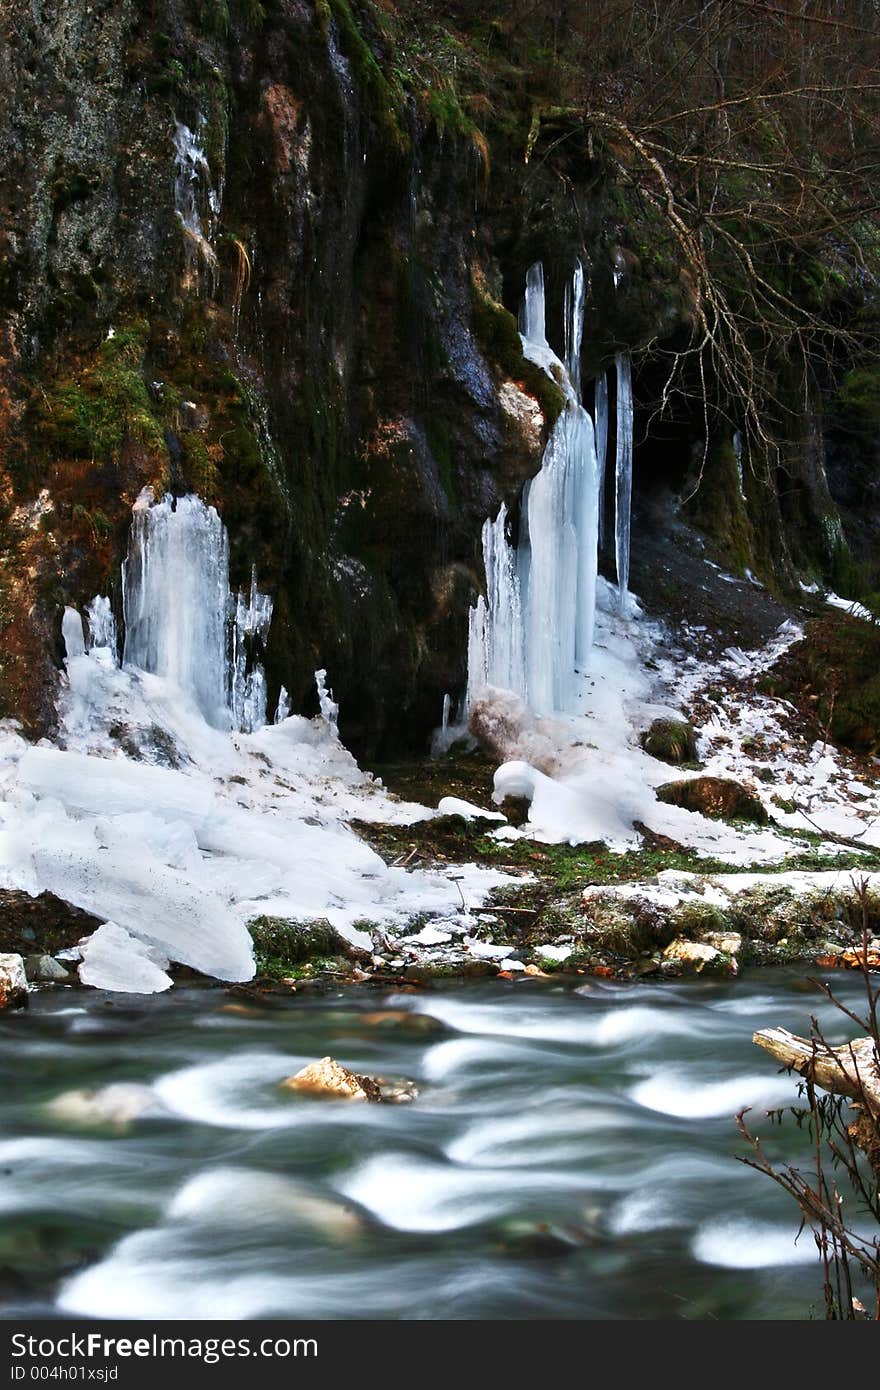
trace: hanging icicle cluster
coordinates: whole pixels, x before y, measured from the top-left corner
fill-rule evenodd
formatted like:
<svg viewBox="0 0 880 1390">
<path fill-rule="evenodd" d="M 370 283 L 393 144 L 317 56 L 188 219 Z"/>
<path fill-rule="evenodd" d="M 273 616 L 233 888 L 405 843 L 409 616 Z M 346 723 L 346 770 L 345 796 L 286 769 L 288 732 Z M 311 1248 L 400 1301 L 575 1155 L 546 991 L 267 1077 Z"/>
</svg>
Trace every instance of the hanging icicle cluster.
<svg viewBox="0 0 880 1390">
<path fill-rule="evenodd" d="M 529 268 L 519 322 L 524 355 L 562 384 L 566 401 L 547 444 L 539 473 L 524 487 L 516 544 L 510 537 L 510 520 L 506 506 L 484 524 L 482 536 L 487 592 L 471 611 L 468 658 L 468 701 L 488 685 L 514 690 L 537 713 L 575 710 L 580 676 L 589 661 L 595 621 L 596 586 L 608 432 L 608 388 L 604 372 L 595 385 L 595 423 L 581 403 L 581 355 L 586 277 L 579 261 L 565 293 L 565 363 L 561 362 L 547 342 L 543 268 L 539 262 Z M 615 546 L 621 610 L 625 609 L 629 567 L 632 476 L 632 396 L 629 358 L 618 354 L 616 407 Z"/>
</svg>

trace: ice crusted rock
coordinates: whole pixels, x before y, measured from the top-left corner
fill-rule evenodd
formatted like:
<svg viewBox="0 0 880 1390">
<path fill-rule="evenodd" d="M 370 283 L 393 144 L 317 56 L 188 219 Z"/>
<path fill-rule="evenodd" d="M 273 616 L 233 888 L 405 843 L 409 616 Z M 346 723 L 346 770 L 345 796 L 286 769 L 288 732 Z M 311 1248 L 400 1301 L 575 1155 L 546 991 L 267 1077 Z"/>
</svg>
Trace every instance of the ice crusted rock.
<svg viewBox="0 0 880 1390">
<path fill-rule="evenodd" d="M 169 963 L 158 956 L 155 951 L 114 923 L 106 922 L 81 945 L 82 961 L 79 967 L 79 975 L 82 982 L 93 987 L 117 992 L 150 994 L 161 992 L 171 987 L 172 981 L 163 968 Z"/>
</svg>

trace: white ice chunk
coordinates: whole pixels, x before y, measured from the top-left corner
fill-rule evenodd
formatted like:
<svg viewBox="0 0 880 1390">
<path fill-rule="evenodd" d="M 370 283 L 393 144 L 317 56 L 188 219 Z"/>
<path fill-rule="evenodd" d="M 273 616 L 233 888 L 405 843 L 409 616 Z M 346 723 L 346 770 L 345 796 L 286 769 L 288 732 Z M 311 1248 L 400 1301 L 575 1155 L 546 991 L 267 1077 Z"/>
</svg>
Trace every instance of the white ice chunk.
<svg viewBox="0 0 880 1390">
<path fill-rule="evenodd" d="M 156 958 L 156 953 L 142 941 L 137 940 L 113 922 L 106 922 L 81 944 L 82 962 L 79 967 L 79 976 L 83 983 L 101 989 L 130 993 L 151 994 L 161 992 L 171 987 L 173 981 Z"/>
<path fill-rule="evenodd" d="M 82 619 L 80 614 L 75 608 L 68 606 L 64 610 L 62 621 L 62 633 L 67 659 L 71 660 L 85 653 L 85 644 Z"/>
<path fill-rule="evenodd" d="M 438 813 L 445 815 L 459 815 L 468 820 L 481 819 L 497 822 L 503 822 L 507 819 L 503 814 L 484 809 L 460 798 L 447 796 L 441 799 L 438 804 Z"/>
</svg>

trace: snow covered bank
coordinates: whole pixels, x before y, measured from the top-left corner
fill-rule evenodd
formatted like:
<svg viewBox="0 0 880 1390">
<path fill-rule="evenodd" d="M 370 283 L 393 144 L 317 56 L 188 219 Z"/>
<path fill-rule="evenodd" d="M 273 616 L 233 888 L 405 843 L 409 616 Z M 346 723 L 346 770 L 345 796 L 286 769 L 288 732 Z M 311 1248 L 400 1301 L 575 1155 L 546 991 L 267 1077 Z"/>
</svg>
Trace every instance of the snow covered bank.
<svg viewBox="0 0 880 1390">
<path fill-rule="evenodd" d="M 362 941 L 364 924 L 403 925 L 417 913 L 460 914 L 505 877 L 493 871 L 459 868 L 455 883 L 443 874 L 392 869 L 347 826 L 348 819 L 412 822 L 432 811 L 392 800 L 341 745 L 335 725 L 335 707 L 319 672 L 323 714 L 312 721 L 295 715 L 245 733 L 265 706 L 265 684 L 247 641 L 269 622 L 255 584 L 247 601 L 229 594 L 223 529 L 216 514 L 194 497 L 154 505 L 145 497 L 136 511 L 126 588 L 127 625 L 124 664 L 117 664 L 115 628 L 106 601 L 91 606 L 88 645 L 79 615 L 68 609 L 64 627 L 68 653 L 60 697 L 58 742 L 31 747 L 10 725 L 0 735 L 0 886 L 37 894 L 47 890 L 106 922 L 85 951 L 81 977 L 106 988 L 163 989 L 167 962 L 178 962 L 223 980 L 247 980 L 255 971 L 248 921 L 259 915 L 327 919 L 340 933 Z"/>
</svg>

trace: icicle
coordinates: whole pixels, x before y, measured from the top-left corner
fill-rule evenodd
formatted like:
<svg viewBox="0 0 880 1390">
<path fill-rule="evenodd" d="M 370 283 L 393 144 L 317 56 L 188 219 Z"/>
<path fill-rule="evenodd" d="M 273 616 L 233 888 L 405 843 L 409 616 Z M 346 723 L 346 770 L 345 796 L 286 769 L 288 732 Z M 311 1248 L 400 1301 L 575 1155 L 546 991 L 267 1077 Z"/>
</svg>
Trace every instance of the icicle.
<svg viewBox="0 0 880 1390">
<path fill-rule="evenodd" d="M 280 688 L 274 721 L 275 725 L 281 723 L 291 715 L 291 702 L 288 692 L 283 685 Z"/>
<path fill-rule="evenodd" d="M 326 669 L 321 669 L 315 672 L 315 678 L 318 694 L 320 714 L 335 733 L 338 729 L 339 704 L 333 700 L 332 690 L 328 689 L 326 681 L 327 675 Z"/>
<path fill-rule="evenodd" d="M 220 196 L 211 183 L 210 168 L 201 138 L 184 124 L 177 121 L 173 141 L 175 152 L 175 209 L 194 259 L 202 258 L 213 277 L 217 269 L 217 258 L 211 242 L 220 208 Z M 201 208 L 205 210 L 206 223 L 203 227 Z M 201 116 L 199 126 L 204 126 L 205 120 Z"/>
<path fill-rule="evenodd" d="M 598 490 L 597 506 L 598 512 L 598 544 L 601 548 L 604 537 L 605 486 L 608 427 L 608 393 L 607 374 L 603 371 L 595 383 L 594 423 Z"/>
<path fill-rule="evenodd" d="M 104 596 L 96 596 L 87 607 L 88 629 L 88 650 L 92 652 L 98 650 L 108 650 L 115 664 L 118 660 L 118 643 L 116 621 L 108 598 Z"/>
<path fill-rule="evenodd" d="M 535 262 L 529 269 L 527 273 L 525 294 L 519 317 L 519 326 L 522 337 L 537 347 L 548 349 L 545 320 L 545 292 L 542 262 Z"/>
<path fill-rule="evenodd" d="M 577 259 L 572 282 L 566 286 L 565 297 L 565 364 L 575 396 L 580 402 L 581 394 L 581 352 L 583 333 L 585 278 L 582 263 Z"/>
<path fill-rule="evenodd" d="M 445 737 L 448 733 L 450 721 L 452 701 L 451 696 L 447 691 L 443 698 L 441 726 L 441 734 Z"/>
<path fill-rule="evenodd" d="M 739 484 L 739 490 L 741 498 L 745 501 L 744 485 L 743 462 L 743 452 L 742 437 L 739 430 L 735 430 L 732 439 L 732 444 L 737 471 Z"/>
<path fill-rule="evenodd" d="M 617 405 L 616 409 L 617 427 L 615 493 L 615 552 L 618 583 L 618 597 L 620 610 L 625 611 L 629 577 L 632 477 L 633 419 L 631 369 L 629 357 L 619 353 L 616 358 L 617 388 Z"/>
<path fill-rule="evenodd" d="M 227 535 L 218 514 L 193 495 L 149 505 L 153 494 L 141 494 L 134 511 L 129 551 L 125 564 L 125 663 L 169 679 L 191 697 L 209 723 L 219 728 L 232 727 L 226 687 L 226 619 L 229 600 Z"/>
<path fill-rule="evenodd" d="M 253 731 L 266 721 L 266 685 L 262 668 L 253 661 L 252 644 L 266 640 L 272 612 L 272 599 L 258 591 L 254 572 L 247 601 L 241 593 L 233 601 L 228 580 L 228 536 L 218 513 L 194 495 L 154 502 L 151 490 L 143 491 L 134 507 L 129 552 L 123 567 L 123 597 L 125 626 L 124 663 L 168 679 L 200 710 L 207 722 L 217 728 Z"/>
<path fill-rule="evenodd" d="M 79 656 L 85 655 L 85 645 L 82 619 L 78 610 L 70 606 L 65 606 L 62 621 L 62 634 L 65 646 L 66 659 L 70 661 Z"/>
<path fill-rule="evenodd" d="M 545 343 L 543 277 L 540 265 L 530 268 L 522 314 L 524 351 L 564 387 L 567 400 L 548 442 L 540 471 L 523 492 L 518 546 L 507 541 L 507 509 L 502 505 L 496 519 L 483 525 L 483 549 L 488 594 L 471 610 L 469 634 L 468 695 L 470 701 L 488 684 L 513 690 L 540 713 L 573 708 L 577 700 L 577 670 L 586 664 L 592 643 L 595 601 L 598 521 L 596 456 L 592 421 L 580 403 L 575 383 L 579 368 L 583 315 L 584 271 L 578 262 L 566 300 L 566 353 L 574 378 Z"/>
<path fill-rule="evenodd" d="M 255 566 L 252 570 L 249 596 L 247 602 L 242 592 L 237 595 L 232 631 L 232 659 L 230 673 L 230 699 L 233 727 L 246 732 L 252 732 L 266 723 L 267 689 L 262 667 L 254 663 L 248 668 L 255 639 L 264 644 L 267 638 L 273 609 L 273 599 L 257 590 Z"/>
</svg>

